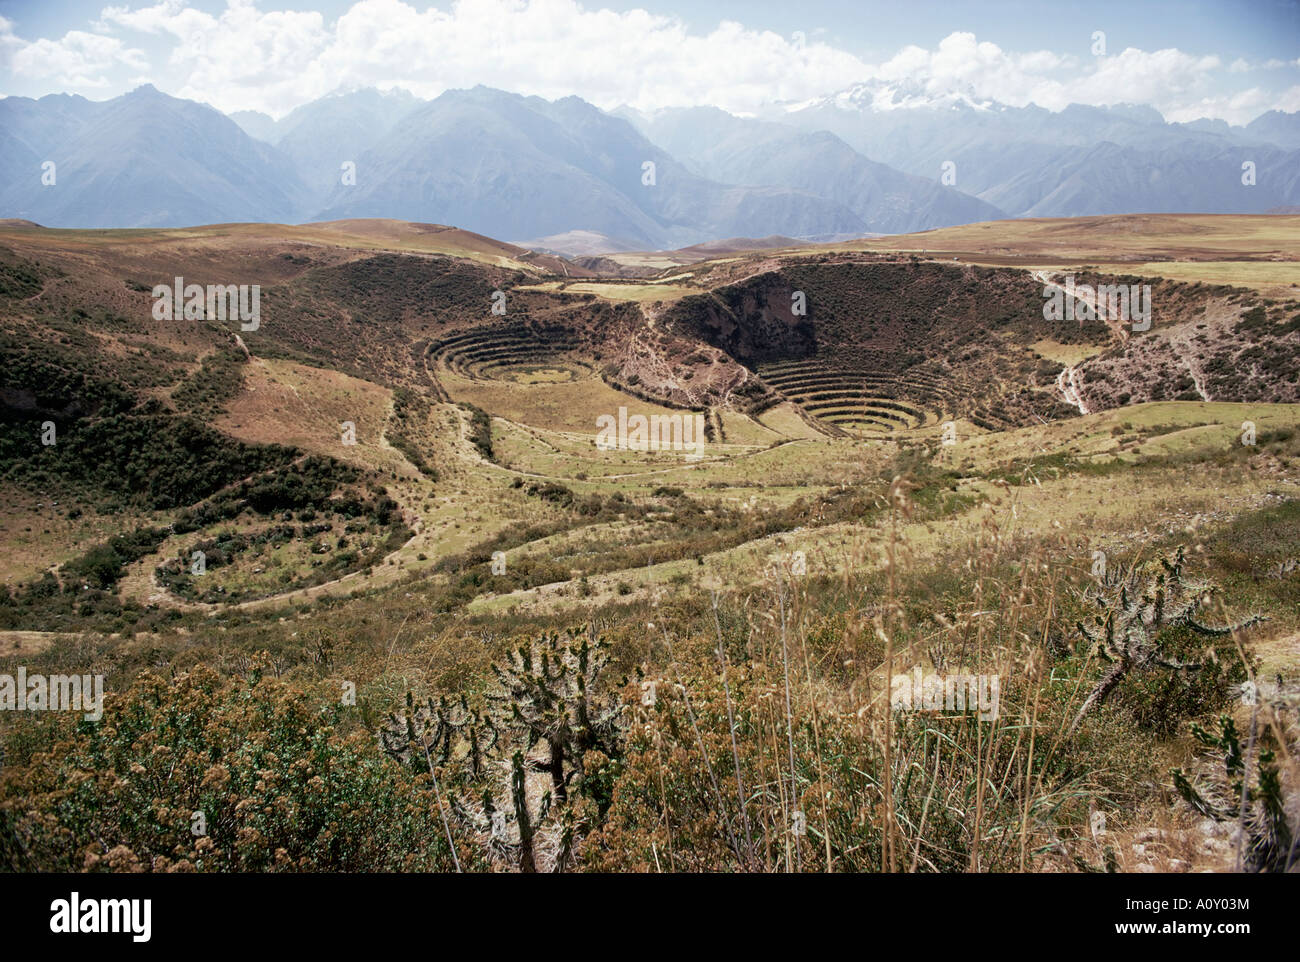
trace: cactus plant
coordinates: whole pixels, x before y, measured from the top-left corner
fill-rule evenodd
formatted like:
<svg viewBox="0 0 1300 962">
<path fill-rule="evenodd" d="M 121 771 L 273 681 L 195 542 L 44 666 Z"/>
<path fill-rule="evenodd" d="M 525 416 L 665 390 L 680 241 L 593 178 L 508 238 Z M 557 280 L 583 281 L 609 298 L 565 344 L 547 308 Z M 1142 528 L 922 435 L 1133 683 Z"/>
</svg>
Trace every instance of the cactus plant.
<svg viewBox="0 0 1300 962">
<path fill-rule="evenodd" d="M 380 744 L 385 753 L 418 771 L 424 768 L 423 752 L 427 750 L 435 765 L 446 765 L 454 760 L 463 759 L 463 774 L 471 779 L 478 779 L 484 774 L 486 761 L 499 739 L 499 732 L 492 719 L 478 708 L 472 708 L 463 694 L 457 702 L 441 695 L 437 701 L 430 697 L 416 709 L 413 694 L 407 691 L 405 715 L 391 714 L 387 722 L 379 731 Z"/>
<path fill-rule="evenodd" d="M 1070 726 L 1069 733 L 1073 733 L 1088 712 L 1098 707 L 1129 673 L 1150 670 L 1158 666 L 1181 673 L 1201 670 L 1203 663 L 1180 661 L 1164 651 L 1164 634 L 1170 629 L 1186 627 L 1206 636 L 1227 635 L 1265 620 L 1260 616 L 1252 616 L 1234 624 L 1221 627 L 1206 625 L 1196 617 L 1215 586 L 1205 580 L 1188 580 L 1183 574 L 1184 550 L 1180 547 L 1172 560 L 1159 558 L 1159 564 L 1117 571 L 1103 579 L 1100 586 L 1088 596 L 1102 611 L 1094 618 L 1097 630 L 1090 629 L 1081 622 L 1076 625 L 1082 635 L 1111 666 L 1089 693 Z"/>
<path fill-rule="evenodd" d="M 557 803 L 567 802 L 569 781 L 577 774 L 580 778 L 583 754 L 596 749 L 614 758 L 618 753 L 620 706 L 614 698 L 601 698 L 595 694 L 597 679 L 608 662 L 607 643 L 600 639 L 593 642 L 587 633 L 544 634 L 539 640 L 510 652 L 504 665 L 492 666 L 503 690 L 487 695 L 498 707 L 502 723 L 524 733 L 529 751 L 541 742 L 546 742 L 547 758 L 545 765 Z"/>
<path fill-rule="evenodd" d="M 504 662 L 494 666 L 499 688 L 486 694 L 490 711 L 472 709 L 466 698 L 428 697 L 422 706 L 408 692 L 405 713 L 393 713 L 378 733 L 382 751 L 419 772 L 427 767 L 437 789 L 436 769 L 447 768 L 453 787 L 450 793 L 452 813 L 492 864 L 510 864 L 521 872 L 562 871 L 575 862 L 578 841 L 590 822 L 584 806 L 569 804 L 571 782 L 581 783 L 584 755 L 607 759 L 619 756 L 621 705 L 614 694 L 596 695 L 597 683 L 608 662 L 607 643 L 572 630 L 562 634 L 548 634 L 509 653 Z M 547 790 L 529 793 L 529 757 L 545 759 L 536 767 L 550 776 Z M 533 756 L 533 750 L 544 743 L 544 750 Z"/>
<path fill-rule="evenodd" d="M 1244 833 L 1242 868 L 1250 872 L 1285 872 L 1296 859 L 1296 831 L 1289 823 L 1285 808 L 1281 779 L 1274 749 L 1266 745 L 1261 746 L 1256 764 L 1250 765 L 1248 748 L 1244 750 L 1232 717 L 1225 715 L 1220 718 L 1218 732 L 1210 732 L 1195 724 L 1191 726 L 1192 735 L 1208 750 L 1219 757 L 1223 763 L 1226 786 L 1194 786 L 1182 769 L 1173 769 L 1172 774 L 1175 786 L 1180 795 L 1200 813 L 1222 823 L 1239 822 Z M 1254 770 L 1253 786 L 1245 786 L 1251 766 Z"/>
</svg>

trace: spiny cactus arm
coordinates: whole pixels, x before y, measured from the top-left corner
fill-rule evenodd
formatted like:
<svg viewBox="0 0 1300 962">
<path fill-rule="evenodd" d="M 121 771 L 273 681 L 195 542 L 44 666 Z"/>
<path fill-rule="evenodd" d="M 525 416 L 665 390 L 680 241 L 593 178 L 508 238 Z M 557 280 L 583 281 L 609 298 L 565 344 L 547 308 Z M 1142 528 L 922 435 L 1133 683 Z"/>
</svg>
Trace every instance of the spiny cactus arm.
<svg viewBox="0 0 1300 962">
<path fill-rule="evenodd" d="M 1285 809 L 1285 802 L 1279 769 L 1276 763 L 1276 755 L 1271 749 L 1263 749 L 1260 754 L 1258 773 L 1259 796 L 1263 804 L 1266 816 L 1274 826 L 1279 838 L 1279 845 L 1282 850 L 1290 850 L 1293 843 L 1293 835 Z"/>
<path fill-rule="evenodd" d="M 1199 602 L 1197 598 L 1189 598 L 1182 601 L 1173 603 L 1165 616 L 1163 627 L 1174 627 L 1186 624 L 1193 619 L 1199 607 Z"/>
<path fill-rule="evenodd" d="M 1194 787 L 1180 769 L 1173 769 L 1172 774 L 1175 787 L 1181 797 L 1199 813 L 1213 819 L 1217 822 L 1231 821 L 1235 816 L 1230 808 L 1216 805 L 1203 797 Z"/>
<path fill-rule="evenodd" d="M 1099 615 L 1096 622 L 1103 627 L 1104 631 L 1094 631 L 1081 621 L 1076 622 L 1076 627 L 1088 642 L 1099 649 L 1104 646 L 1108 636 L 1113 636 L 1113 614 L 1109 614 L 1104 621 Z"/>
<path fill-rule="evenodd" d="M 1195 721 L 1190 723 L 1189 729 L 1194 739 L 1206 748 L 1217 749 L 1221 747 L 1222 734 L 1212 734 Z M 1230 716 L 1224 716 L 1220 723 L 1233 724 Z M 1232 729 L 1235 731 L 1235 724 Z"/>
<path fill-rule="evenodd" d="M 494 667 L 499 682 L 505 690 L 500 692 L 489 692 L 486 696 L 488 700 L 508 708 L 525 704 L 536 705 L 543 708 L 553 701 L 554 697 L 539 677 L 529 673 L 518 673 Z"/>
<path fill-rule="evenodd" d="M 1236 623 L 1221 627 L 1206 625 L 1193 618 L 1187 618 L 1186 625 L 1198 633 L 1209 636 L 1225 636 L 1268 620 L 1268 616 L 1252 615 Z"/>
<path fill-rule="evenodd" d="M 424 740 L 436 753 L 440 763 L 447 761 L 452 755 L 452 738 L 455 730 L 448 720 L 445 695 L 441 697 L 436 704 L 431 696 L 427 699 L 422 736 Z"/>
<path fill-rule="evenodd" d="M 379 734 L 381 748 L 386 754 L 400 761 L 407 752 L 410 746 L 409 740 L 405 736 L 403 719 L 394 713 L 390 717 L 389 727 L 380 727 Z"/>
<path fill-rule="evenodd" d="M 1152 631 L 1140 621 L 1127 625 L 1122 635 L 1122 644 L 1117 648 L 1132 657 L 1151 650 L 1154 646 Z"/>
<path fill-rule="evenodd" d="M 1165 624 L 1167 615 L 1166 610 L 1167 593 L 1164 582 L 1165 576 L 1161 575 L 1157 580 L 1157 584 L 1151 596 L 1151 624 L 1157 628 Z"/>
<path fill-rule="evenodd" d="M 469 708 L 465 694 L 461 693 L 459 699 L 448 702 L 445 697 L 441 701 L 442 716 L 446 724 L 450 729 L 459 732 L 472 722 L 473 714 Z"/>
<path fill-rule="evenodd" d="M 1172 562 L 1164 558 L 1160 558 L 1160 563 L 1164 570 L 1176 580 L 1181 581 L 1181 572 L 1184 564 L 1185 556 L 1185 546 L 1179 546 L 1176 551 Z"/>
<path fill-rule="evenodd" d="M 571 667 L 557 656 L 544 666 L 538 677 L 539 683 L 545 687 L 555 689 L 560 689 L 566 685 L 572 672 Z"/>
<path fill-rule="evenodd" d="M 1204 666 L 1202 662 L 1185 662 L 1177 659 L 1156 654 L 1154 657 L 1155 662 L 1164 667 L 1177 670 L 1187 670 L 1192 671 L 1199 670 Z"/>
<path fill-rule="evenodd" d="M 1238 817 L 1233 805 L 1227 804 L 1221 805 L 1207 798 L 1197 791 L 1183 772 L 1179 769 L 1173 769 L 1172 774 L 1175 787 L 1181 797 L 1199 813 L 1218 822 L 1232 822 Z"/>
<path fill-rule="evenodd" d="M 477 730 L 486 733 L 491 736 L 489 744 L 485 746 L 484 751 L 489 752 L 495 748 L 499 740 L 500 734 L 500 729 L 490 715 L 485 713 L 479 715 L 477 719 L 478 723 Z"/>
<path fill-rule="evenodd" d="M 512 758 L 511 783 L 511 794 L 519 835 L 519 864 L 521 872 L 528 874 L 536 873 L 537 870 L 533 854 L 533 827 L 527 807 L 525 785 L 524 762 L 522 752 L 516 751 Z"/>
<path fill-rule="evenodd" d="M 485 803 L 484 808 L 480 809 L 454 792 L 449 795 L 449 804 L 452 814 L 460 824 L 468 826 L 478 833 L 490 828 L 492 808 L 486 806 L 490 803 L 490 794 L 485 792 L 484 799 Z"/>
<path fill-rule="evenodd" d="M 1085 700 L 1067 732 L 1067 737 L 1073 734 L 1086 714 L 1094 708 L 1100 705 L 1112 690 L 1117 686 L 1129 669 L 1131 663 L 1126 651 L 1103 677 Z"/>
<path fill-rule="evenodd" d="M 482 775 L 485 761 L 495 749 L 499 739 L 499 730 L 490 717 L 475 709 L 465 727 L 469 750 L 469 761 L 472 774 L 476 778 Z"/>
</svg>

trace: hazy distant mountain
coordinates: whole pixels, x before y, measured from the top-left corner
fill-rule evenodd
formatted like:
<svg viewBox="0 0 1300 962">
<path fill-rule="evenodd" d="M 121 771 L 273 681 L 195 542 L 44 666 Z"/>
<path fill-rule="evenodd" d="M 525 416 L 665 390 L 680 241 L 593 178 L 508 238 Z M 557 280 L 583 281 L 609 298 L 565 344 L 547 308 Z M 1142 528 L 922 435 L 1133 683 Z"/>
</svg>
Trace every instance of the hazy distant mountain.
<svg viewBox="0 0 1300 962">
<path fill-rule="evenodd" d="M 36 100 L 24 97 L 6 97 L 0 101 L 0 127 L 16 141 L 44 159 L 48 159 L 52 151 L 62 146 L 79 132 L 103 106 L 78 95 L 52 94 Z"/>
<path fill-rule="evenodd" d="M 1171 124 L 1145 105 L 1071 106 L 1060 112 L 979 102 L 958 94 L 932 98 L 921 87 L 872 83 L 809 103 L 768 109 L 762 118 L 739 118 L 712 107 L 607 113 L 574 96 L 552 102 L 481 87 L 423 101 L 402 90 L 338 92 L 303 106 L 277 121 L 253 110 L 225 116 L 208 106 L 167 96 L 148 86 L 103 103 L 67 95 L 0 98 L 0 217 L 24 218 L 53 226 L 174 226 L 237 220 L 287 221 L 377 216 L 452 224 L 505 239 L 575 236 L 616 249 L 677 248 L 723 237 L 782 236 L 821 239 L 916 230 L 1010 216 L 1072 216 L 1126 212 L 1258 212 L 1300 206 L 1300 113 L 1268 112 L 1244 127 L 1208 120 Z M 45 162 L 55 163 L 55 185 L 40 183 Z M 1255 164 L 1255 185 L 1241 183 L 1245 162 Z M 355 185 L 342 178 L 346 162 L 355 163 Z"/>
<path fill-rule="evenodd" d="M 406 91 L 398 89 L 382 92 L 372 89 L 333 94 L 297 108 L 276 123 L 271 142 L 291 160 L 300 177 L 321 203 L 342 180 L 342 165 L 349 161 L 355 163 L 388 133 L 400 120 L 425 103 Z"/>
<path fill-rule="evenodd" d="M 941 184 L 935 179 L 909 175 L 865 157 L 836 135 L 826 131 L 804 131 L 787 125 L 735 117 L 713 107 L 658 111 L 649 115 L 626 111 L 621 112 L 651 140 L 707 177 L 726 183 L 758 185 L 767 184 L 800 189 L 845 206 L 859 216 L 872 232 L 897 233 L 1001 218 L 1006 215 L 995 206 Z"/>
<path fill-rule="evenodd" d="M 274 144 L 276 137 L 276 122 L 271 116 L 258 111 L 246 110 L 234 112 L 228 115 L 233 120 L 248 134 L 255 139 Z"/>
<path fill-rule="evenodd" d="M 0 183 L 8 186 L 0 189 L 0 198 L 6 199 L 10 193 L 18 191 L 33 192 L 41 188 L 42 163 L 44 159 L 19 134 L 5 126 L 0 126 Z M 1 216 L 12 216 L 7 204 Z"/>
<path fill-rule="evenodd" d="M 55 162 L 55 185 L 42 186 L 39 168 L 33 177 L 13 180 L 0 197 L 5 216 L 29 219 L 48 226 L 85 227 L 179 226 L 228 221 L 281 221 L 294 219 L 305 199 L 299 180 L 272 148 L 249 137 L 235 122 L 209 106 L 164 95 L 149 85 L 121 97 L 98 103 L 73 98 L 9 99 L 0 102 L 0 113 L 5 131 L 23 139 L 41 159 Z"/>
<path fill-rule="evenodd" d="M 1272 110 L 1258 117 L 1245 127 L 1241 129 L 1256 140 L 1275 144 L 1284 148 L 1300 148 L 1300 112 L 1288 113 L 1277 110 Z"/>
<path fill-rule="evenodd" d="M 1104 143 L 1091 147 L 1060 152 L 1038 170 L 1024 170 L 982 195 L 1021 216 L 1046 217 L 1136 212 L 1153 213 L 1203 212 L 1208 213 L 1264 213 L 1271 209 L 1300 202 L 1300 152 L 1285 152 L 1276 148 L 1193 143 L 1147 151 Z M 1255 184 L 1243 185 L 1243 162 L 1255 163 Z"/>
<path fill-rule="evenodd" d="M 841 205 L 786 187 L 730 187 L 702 178 L 645 139 L 630 124 L 573 97 L 551 102 L 478 87 L 448 92 L 404 117 L 358 163 L 357 186 L 336 186 L 320 218 L 386 216 L 449 223 L 503 238 L 537 238 L 577 229 L 596 231 L 632 247 L 676 247 L 722 236 L 853 234 L 866 230 L 863 220 Z"/>
<path fill-rule="evenodd" d="M 43 164 L 53 160 L 57 182 L 58 164 L 65 155 L 64 148 L 79 132 L 95 109 L 96 104 L 79 96 L 65 95 L 49 95 L 38 100 L 21 97 L 8 97 L 0 100 L 0 203 L 4 204 L 2 216 L 19 216 L 17 203 L 22 198 L 31 198 L 48 189 L 42 184 Z"/>
<path fill-rule="evenodd" d="M 771 118 L 811 131 L 829 130 L 869 157 L 906 172 L 938 179 L 950 161 L 957 187 L 1015 216 L 1075 216 L 1125 212 L 1256 212 L 1300 201 L 1288 169 L 1300 168 L 1300 155 L 1288 155 L 1267 145 L 1292 146 L 1300 141 L 1300 114 L 1269 113 L 1244 128 L 1211 121 L 1170 125 L 1151 107 L 1136 105 L 1097 107 L 1075 104 L 1055 113 L 1033 105 L 1017 108 L 995 103 L 978 103 L 958 95 L 927 101 L 918 90 L 862 85 L 832 97 L 768 113 Z M 1241 182 L 1243 161 L 1256 163 L 1257 184 L 1247 189 Z"/>
</svg>

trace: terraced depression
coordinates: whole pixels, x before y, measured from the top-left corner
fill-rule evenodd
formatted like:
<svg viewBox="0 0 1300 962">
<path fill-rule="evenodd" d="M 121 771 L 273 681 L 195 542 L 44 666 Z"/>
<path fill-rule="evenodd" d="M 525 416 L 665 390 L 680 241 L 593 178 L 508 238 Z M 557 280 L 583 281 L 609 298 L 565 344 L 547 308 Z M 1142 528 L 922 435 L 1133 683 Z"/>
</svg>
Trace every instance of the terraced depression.
<svg viewBox="0 0 1300 962">
<path fill-rule="evenodd" d="M 553 383 L 574 380 L 593 373 L 590 366 L 571 358 L 581 347 L 573 340 L 572 333 L 562 328 L 550 329 L 505 324 L 500 326 L 473 330 L 434 342 L 429 349 L 431 354 L 450 371 L 472 380 L 503 380 L 518 383 Z"/>
<path fill-rule="evenodd" d="M 942 376 L 913 373 L 905 379 L 886 373 L 839 369 L 817 360 L 779 362 L 759 367 L 760 376 L 770 385 L 818 421 L 851 431 L 888 432 L 931 426 L 945 420 L 952 408 Z"/>
<path fill-rule="evenodd" d="M 1187 871 L 1286 866 L 1285 813 L 1295 812 L 1294 711 L 1300 681 L 1300 298 L 1220 266 L 1260 263 L 1294 233 L 1295 215 L 1278 215 L 1279 234 L 1207 215 L 1196 225 L 1220 237 L 1213 277 L 1159 268 L 1177 254 L 1178 220 L 1147 250 L 1153 217 L 1055 225 L 996 224 L 860 242 L 563 258 L 438 225 L 366 220 L 140 231 L 63 231 L 10 222 L 0 227 L 0 495 L 9 507 L 1 525 L 0 671 L 103 673 L 114 731 L 97 742 L 66 713 L 0 712 L 0 864 L 12 869 L 712 871 Z M 1280 802 L 1240 823 L 1207 801 L 1231 790 L 1200 738 L 1223 717 L 1275 748 Z M 1045 319 L 1044 299 L 1068 270 L 1079 285 L 1151 283 L 1152 325 L 1141 332 L 1107 318 Z M 159 323 L 151 311 L 155 283 L 219 284 L 237 276 L 260 284 L 260 323 L 190 315 Z M 899 676 L 999 678 L 997 709 L 897 705 L 888 696 Z M 533 713 L 550 696 L 589 720 L 584 727 Z M 1049 259 L 1037 246 L 1053 237 L 1073 246 Z M 202 808 L 210 835 L 191 834 L 190 815 Z"/>
</svg>

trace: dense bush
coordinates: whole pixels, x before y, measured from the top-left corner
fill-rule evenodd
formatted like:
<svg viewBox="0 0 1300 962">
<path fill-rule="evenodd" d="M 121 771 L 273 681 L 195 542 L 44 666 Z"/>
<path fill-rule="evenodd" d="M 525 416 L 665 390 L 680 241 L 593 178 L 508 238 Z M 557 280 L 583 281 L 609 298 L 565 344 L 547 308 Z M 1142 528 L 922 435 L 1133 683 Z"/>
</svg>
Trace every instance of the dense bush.
<svg viewBox="0 0 1300 962">
<path fill-rule="evenodd" d="M 49 750 L 36 753 L 27 765 L 6 768 L 0 787 L 0 815 L 8 830 L 0 833 L 0 865 L 19 870 L 64 871 L 346 871 L 447 870 L 451 865 L 432 795 L 412 774 L 383 760 L 371 737 L 338 735 L 334 722 L 347 708 L 327 707 L 256 669 L 243 681 L 224 681 L 208 668 L 199 668 L 168 680 L 144 673 L 126 693 L 105 697 L 104 719 L 96 725 L 71 714 L 54 719 Z M 199 812 L 207 834 L 195 835 Z"/>
<path fill-rule="evenodd" d="M 195 372 L 172 393 L 172 400 L 180 410 L 193 415 L 209 417 L 219 413 L 224 402 L 238 395 L 243 386 L 243 366 L 246 362 L 245 355 L 232 348 L 226 348 L 215 352 L 203 360 L 199 370 Z"/>
<path fill-rule="evenodd" d="M 485 459 L 492 460 L 494 456 L 492 444 L 491 423 L 490 416 L 482 409 L 472 404 L 462 403 L 461 406 L 471 413 L 470 427 L 470 440 Z"/>
</svg>

